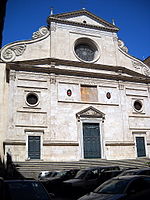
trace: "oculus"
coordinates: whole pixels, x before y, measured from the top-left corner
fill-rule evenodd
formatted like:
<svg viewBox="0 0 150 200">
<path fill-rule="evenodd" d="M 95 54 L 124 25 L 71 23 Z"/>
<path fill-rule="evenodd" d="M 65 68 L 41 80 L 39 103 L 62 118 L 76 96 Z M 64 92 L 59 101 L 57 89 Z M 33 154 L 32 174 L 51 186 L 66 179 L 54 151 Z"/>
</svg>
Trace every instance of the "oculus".
<svg viewBox="0 0 150 200">
<path fill-rule="evenodd" d="M 77 58 L 82 61 L 87 62 L 95 62 L 98 58 L 99 53 L 98 48 L 94 41 L 90 40 L 92 39 L 85 38 L 81 38 L 79 39 L 75 42 L 74 51 Z"/>
<path fill-rule="evenodd" d="M 33 93 L 29 93 L 28 95 L 27 93 L 26 100 L 27 104 L 31 106 L 36 106 L 38 103 L 38 98 L 37 94 Z"/>
<path fill-rule="evenodd" d="M 134 105 L 133 103 L 134 108 L 137 112 L 141 111 L 143 106 L 141 101 L 138 100 L 134 101 Z"/>
</svg>

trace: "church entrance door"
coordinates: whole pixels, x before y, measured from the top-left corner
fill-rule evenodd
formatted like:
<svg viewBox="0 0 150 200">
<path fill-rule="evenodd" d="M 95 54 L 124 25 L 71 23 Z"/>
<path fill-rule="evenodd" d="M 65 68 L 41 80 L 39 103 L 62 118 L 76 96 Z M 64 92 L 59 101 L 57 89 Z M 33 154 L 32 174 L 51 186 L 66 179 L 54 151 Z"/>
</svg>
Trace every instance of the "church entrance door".
<svg viewBox="0 0 150 200">
<path fill-rule="evenodd" d="M 99 124 L 97 123 L 83 123 L 83 144 L 84 154 L 84 158 L 101 158 L 101 148 L 100 137 L 100 133 Z"/>
<path fill-rule="evenodd" d="M 31 159 L 40 159 L 40 136 L 28 136 L 28 157 Z"/>
</svg>

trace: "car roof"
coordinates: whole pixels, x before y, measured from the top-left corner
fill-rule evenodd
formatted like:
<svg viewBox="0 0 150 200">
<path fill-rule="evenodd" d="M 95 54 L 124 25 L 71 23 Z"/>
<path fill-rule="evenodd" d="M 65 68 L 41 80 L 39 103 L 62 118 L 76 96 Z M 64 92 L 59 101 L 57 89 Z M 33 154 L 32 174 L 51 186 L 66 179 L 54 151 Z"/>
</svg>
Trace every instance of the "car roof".
<svg viewBox="0 0 150 200">
<path fill-rule="evenodd" d="M 142 178 L 150 178 L 150 176 L 144 175 L 128 175 L 124 176 L 118 176 L 111 179 L 125 180 L 128 180 Z"/>
<path fill-rule="evenodd" d="M 98 169 L 104 169 L 107 168 L 105 169 L 110 168 L 116 168 L 114 167 L 119 168 L 119 166 L 97 166 L 93 167 L 88 167 L 84 169 L 81 170 L 85 170 Z"/>
<path fill-rule="evenodd" d="M 4 180 L 4 182 L 17 182 L 15 183 L 24 182 L 39 182 L 33 179 L 27 179 L 29 180 L 25 179 L 21 179 L 17 180 L 19 179 L 16 179 L 12 180 Z"/>
<path fill-rule="evenodd" d="M 123 171 L 126 172 L 133 172 L 146 171 L 150 170 L 150 168 L 141 168 L 137 169 L 130 169 Z"/>
</svg>

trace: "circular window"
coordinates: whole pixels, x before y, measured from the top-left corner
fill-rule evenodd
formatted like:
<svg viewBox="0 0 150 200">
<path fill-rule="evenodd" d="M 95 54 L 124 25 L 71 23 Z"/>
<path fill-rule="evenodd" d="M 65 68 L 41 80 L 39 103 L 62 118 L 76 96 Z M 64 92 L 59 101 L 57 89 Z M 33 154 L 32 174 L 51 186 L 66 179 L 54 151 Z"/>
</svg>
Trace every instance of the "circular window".
<svg viewBox="0 0 150 200">
<path fill-rule="evenodd" d="M 98 49 L 96 45 L 92 40 L 85 38 L 81 38 L 77 40 L 75 44 L 74 49 L 75 54 L 77 57 L 79 59 L 86 62 L 92 62 L 96 61 L 97 58 L 98 60 Z"/>
<path fill-rule="evenodd" d="M 134 107 L 136 111 L 141 111 L 142 107 L 142 102 L 138 100 L 137 99 L 134 103 Z"/>
<path fill-rule="evenodd" d="M 77 55 L 77 56 L 83 60 L 87 61 L 91 61 L 94 60 L 95 51 L 94 50 L 90 45 L 86 44 L 79 44 L 75 47 L 75 51 Z"/>
<path fill-rule="evenodd" d="M 38 102 L 38 96 L 34 93 L 29 93 L 26 98 L 27 103 L 31 106 L 36 106 Z"/>
</svg>

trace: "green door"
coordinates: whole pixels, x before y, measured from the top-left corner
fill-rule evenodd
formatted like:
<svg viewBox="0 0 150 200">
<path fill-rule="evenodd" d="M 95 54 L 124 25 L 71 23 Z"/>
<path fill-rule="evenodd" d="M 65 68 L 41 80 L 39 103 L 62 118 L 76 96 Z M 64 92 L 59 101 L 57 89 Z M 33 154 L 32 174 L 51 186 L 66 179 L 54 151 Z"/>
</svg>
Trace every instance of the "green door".
<svg viewBox="0 0 150 200">
<path fill-rule="evenodd" d="M 40 159 L 40 136 L 29 136 L 28 139 L 28 157 L 31 159 Z"/>
<path fill-rule="evenodd" d="M 97 123 L 83 123 L 83 142 L 84 154 L 84 158 L 101 158 L 101 150 L 100 137 L 100 133 L 99 124 Z"/>
<path fill-rule="evenodd" d="M 144 137 L 136 137 L 136 141 L 137 151 L 137 156 L 140 157 L 145 157 L 146 155 L 145 146 L 145 142 Z"/>
</svg>

